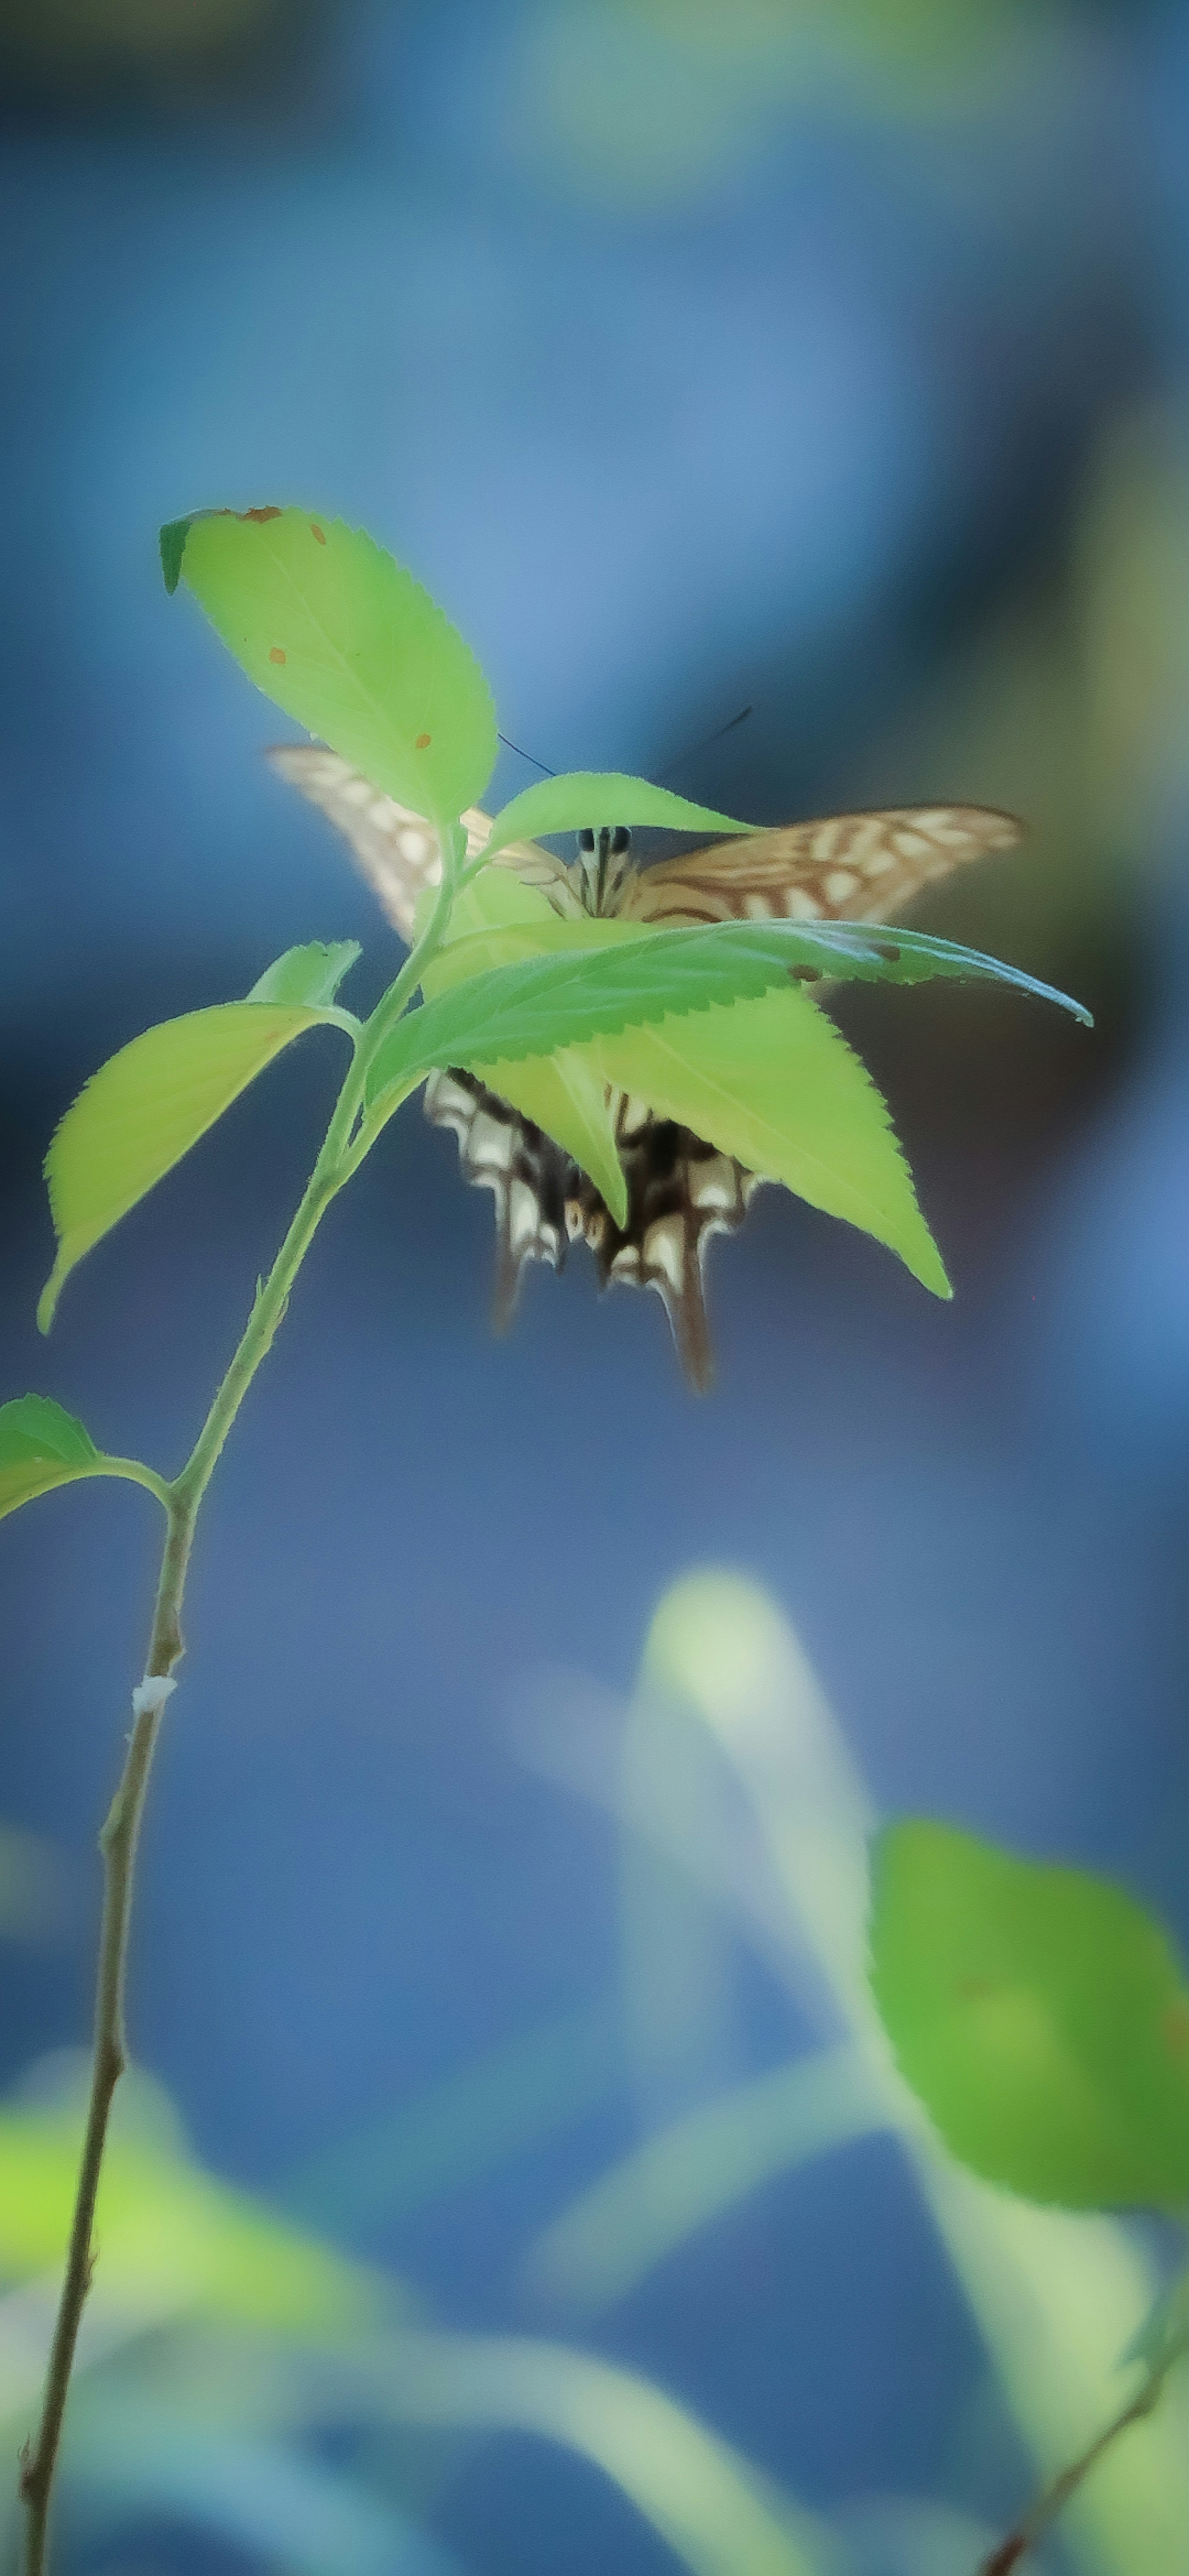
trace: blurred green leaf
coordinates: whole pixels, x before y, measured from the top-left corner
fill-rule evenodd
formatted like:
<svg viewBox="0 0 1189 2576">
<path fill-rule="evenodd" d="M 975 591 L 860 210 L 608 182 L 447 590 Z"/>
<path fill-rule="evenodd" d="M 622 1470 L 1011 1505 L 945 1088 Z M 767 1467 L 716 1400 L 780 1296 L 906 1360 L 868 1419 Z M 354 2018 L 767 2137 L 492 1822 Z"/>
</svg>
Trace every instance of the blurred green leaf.
<svg viewBox="0 0 1189 2576">
<path fill-rule="evenodd" d="M 559 2344 L 522 2338 L 410 2333 L 391 2340 L 388 2379 L 393 2411 L 406 2421 L 429 2426 L 531 2432 L 578 2450 L 614 2480 L 694 2576 L 838 2576 L 838 2553 L 824 2527 L 759 2477 L 738 2452 L 648 2380 Z"/>
<path fill-rule="evenodd" d="M 652 825 L 684 831 L 711 831 L 726 835 L 747 834 L 762 828 L 691 802 L 648 781 L 628 774 L 579 772 L 542 780 L 519 794 L 495 818 L 486 848 L 488 856 L 515 840 L 578 830 Z"/>
<path fill-rule="evenodd" d="M 245 998 L 249 1001 L 319 1008 L 333 1004 L 342 980 L 362 952 L 358 941 L 330 943 L 314 942 L 287 950 L 266 970 Z"/>
<path fill-rule="evenodd" d="M 366 2273 L 182 2159 L 153 2151 L 141 2140 L 113 2138 L 108 2151 L 98 2206 L 97 2231 L 103 2296 L 121 2310 L 153 2319 L 190 2309 L 282 2334 L 339 2332 L 374 2324 L 384 2310 L 379 2285 Z M 67 2239 L 77 2175 L 79 2132 L 76 2122 L 11 2108 L 0 2114 L 0 2273 L 18 2280 L 50 2270 L 61 2261 Z"/>
<path fill-rule="evenodd" d="M 647 1643 L 638 1716 L 656 1695 L 665 1719 L 666 1772 L 656 1776 L 654 1809 L 633 1805 L 629 1822 L 721 1896 L 765 1959 L 783 1965 L 801 2011 L 822 2012 L 821 1972 L 829 2004 L 868 2058 L 874 2091 L 885 2093 L 912 2174 L 937 2228 L 1042 2483 L 1053 2479 L 1119 2405 L 1119 2358 L 1149 2312 L 1158 2282 L 1151 2234 L 1102 2215 L 1039 2206 L 979 2180 L 947 2154 L 893 2066 L 868 1987 L 870 1794 L 800 1645 L 771 1596 L 733 1572 L 706 1568 L 673 1584 L 658 1606 Z M 1157 2413 L 1108 2455 L 1069 2509 L 1066 2539 L 1072 2564 L 1094 2576 L 1182 2576 L 1189 2565 L 1189 2393 L 1174 2381 Z M 718 1840 L 704 1845 L 688 1831 L 688 1788 L 668 1720 L 676 1707 L 720 1747 L 752 1819 L 753 1835 L 737 1835 L 732 1798 L 721 1798 Z M 787 1909 L 782 1945 L 768 1889 L 783 1893 Z"/>
<path fill-rule="evenodd" d="M 497 744 L 494 709 L 484 676 L 462 637 L 415 579 L 364 532 L 294 508 L 221 511 L 175 523 L 161 534 L 165 581 L 184 579 L 252 680 L 289 714 L 351 762 L 374 786 L 440 824 L 452 821 L 478 798 L 494 766 Z"/>
<path fill-rule="evenodd" d="M 127 1045 L 92 1077 L 58 1126 L 47 1156 L 45 1170 L 58 1246 L 57 1258 L 36 1312 L 40 1330 L 48 1331 L 63 1283 L 77 1262 L 176 1164 L 274 1057 L 304 1031 L 325 1021 L 342 1026 L 344 1016 L 329 1010 L 247 1001 L 191 1013 L 148 1030 Z"/>
<path fill-rule="evenodd" d="M 888 2111 L 858 2050 L 848 2041 L 777 2068 L 736 2087 L 654 2134 L 606 2172 L 548 2226 L 532 2250 L 528 2267 L 533 2286 L 589 2313 L 623 2298 L 666 2256 L 719 2214 L 772 2178 L 887 2123 Z"/>
<path fill-rule="evenodd" d="M 1165 1934 L 1140 1906 L 1118 1886 L 1076 1870 L 1032 1863 L 938 1823 L 915 1819 L 888 1828 L 875 1846 L 871 1988 L 900 2066 L 953 2154 L 979 2175 L 1035 2201 L 1082 2209 L 1145 2205 L 1177 2210 L 1189 2200 L 1189 1988 Z"/>
</svg>

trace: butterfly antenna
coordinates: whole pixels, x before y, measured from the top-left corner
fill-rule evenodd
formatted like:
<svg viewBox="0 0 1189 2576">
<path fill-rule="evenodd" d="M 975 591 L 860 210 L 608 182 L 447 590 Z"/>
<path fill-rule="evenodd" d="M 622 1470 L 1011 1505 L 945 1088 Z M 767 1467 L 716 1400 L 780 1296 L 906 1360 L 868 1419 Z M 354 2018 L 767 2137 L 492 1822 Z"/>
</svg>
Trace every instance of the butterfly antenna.
<svg viewBox="0 0 1189 2576">
<path fill-rule="evenodd" d="M 542 763 L 533 756 L 524 751 L 501 732 L 497 732 L 497 738 L 503 745 L 549 777 L 556 777 L 557 773 L 546 764 Z"/>
<path fill-rule="evenodd" d="M 749 704 L 699 742 L 685 747 L 682 753 L 672 760 L 660 774 L 659 784 L 743 724 L 753 714 L 753 706 Z"/>
</svg>

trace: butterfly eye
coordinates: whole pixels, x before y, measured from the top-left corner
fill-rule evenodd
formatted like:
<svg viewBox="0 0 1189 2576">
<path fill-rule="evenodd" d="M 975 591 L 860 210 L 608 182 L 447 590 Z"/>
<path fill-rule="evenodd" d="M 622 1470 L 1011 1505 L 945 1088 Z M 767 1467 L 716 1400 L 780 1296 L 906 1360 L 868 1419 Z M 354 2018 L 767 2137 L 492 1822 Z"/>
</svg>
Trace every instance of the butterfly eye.
<svg viewBox="0 0 1189 2576">
<path fill-rule="evenodd" d="M 577 835 L 579 848 L 583 853 L 592 854 L 595 848 L 595 836 L 593 830 L 585 829 L 580 831 Z"/>
<path fill-rule="evenodd" d="M 630 847 L 631 837 L 630 831 L 625 827 L 620 826 L 614 830 L 611 840 L 611 854 L 616 857 L 624 855 Z"/>
</svg>

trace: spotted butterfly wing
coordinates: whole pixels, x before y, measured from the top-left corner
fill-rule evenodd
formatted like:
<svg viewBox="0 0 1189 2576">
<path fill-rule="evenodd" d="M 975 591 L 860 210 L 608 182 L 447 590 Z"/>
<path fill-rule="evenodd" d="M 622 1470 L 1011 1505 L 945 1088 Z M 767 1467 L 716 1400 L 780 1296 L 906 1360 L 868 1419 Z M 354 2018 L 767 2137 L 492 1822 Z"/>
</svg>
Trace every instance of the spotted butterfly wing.
<svg viewBox="0 0 1189 2576">
<path fill-rule="evenodd" d="M 733 919 L 887 919 L 958 864 L 1019 841 L 1020 826 L 998 810 L 961 806 L 882 810 L 825 818 L 727 841 L 628 874 L 615 907 L 620 917 L 671 927 Z M 616 1125 L 630 1198 L 626 1229 L 620 1230 L 589 1182 L 580 1178 L 579 1193 L 585 1233 L 604 1277 L 655 1287 L 662 1296 L 686 1379 L 699 1391 L 710 1386 L 713 1364 L 704 1299 L 704 1260 L 712 1234 L 738 1230 L 762 1178 L 673 1121 L 656 1118 L 638 1103 L 624 1102 Z"/>
<path fill-rule="evenodd" d="M 407 944 L 412 943 L 417 902 L 422 893 L 440 880 L 441 862 L 434 833 L 425 819 L 375 788 L 336 753 L 315 745 L 278 745 L 266 752 L 272 766 L 325 814 L 347 839 L 358 865 L 390 922 Z M 492 862 L 514 871 L 527 883 L 541 888 L 560 912 L 582 909 L 568 869 L 540 844 L 524 841 L 508 844 Z M 490 818 L 479 808 L 471 808 L 461 818 L 467 834 L 467 857 L 474 857 L 484 845 L 491 829 Z"/>
<path fill-rule="evenodd" d="M 566 1206 L 572 1207 L 576 1166 L 552 1139 L 466 1071 L 455 1069 L 431 1074 L 422 1099 L 428 1121 L 456 1134 L 463 1177 L 495 1194 L 497 1253 L 493 1322 L 498 1332 L 510 1323 L 525 1262 L 534 1257 L 562 1267 L 573 1222 L 567 1231 Z M 425 819 L 374 787 L 337 754 L 318 745 L 281 745 L 268 749 L 270 764 L 328 817 L 343 835 L 389 921 L 408 945 L 413 942 L 416 907 L 423 892 L 439 881 L 441 863 L 435 837 Z M 544 892 L 559 913 L 577 914 L 583 907 L 572 871 L 540 844 L 521 840 L 508 845 L 494 860 Z M 463 814 L 468 858 L 476 855 L 488 839 L 491 818 L 475 807 Z"/>
<path fill-rule="evenodd" d="M 497 1229 L 496 1325 L 510 1320 L 525 1260 L 535 1257 L 563 1267 L 568 1239 L 585 1239 L 603 1280 L 656 1288 L 665 1305 L 679 1358 L 689 1383 L 701 1391 L 711 1383 L 713 1364 L 704 1299 L 704 1263 L 711 1235 L 736 1231 L 762 1178 L 691 1131 L 622 1095 L 616 1103 L 616 1133 L 629 1196 L 626 1223 L 621 1229 L 594 1184 L 551 1139 L 468 1072 L 453 1069 L 430 1076 L 425 1095 L 426 1116 L 456 1132 L 464 1176 L 495 1193 Z M 611 873 L 612 908 L 618 916 L 663 927 L 740 918 L 885 920 L 954 867 L 1020 840 L 1016 819 L 994 809 L 944 805 L 823 818 L 714 845 L 640 871 L 630 864 Z M 334 754 L 300 746 L 272 752 L 273 763 L 342 829 L 391 922 L 410 940 L 417 897 L 440 873 L 436 847 L 422 819 L 373 789 Z M 591 882 L 533 842 L 501 850 L 496 860 L 543 890 L 560 913 L 591 909 Z M 476 808 L 464 817 L 470 854 L 482 846 L 490 826 Z"/>
<path fill-rule="evenodd" d="M 633 874 L 619 909 L 625 917 L 662 925 L 744 918 L 885 919 L 959 864 L 1018 843 L 1021 828 L 1015 819 L 997 810 L 964 806 L 939 806 L 930 808 L 890 809 L 818 819 L 718 844 Z"/>
</svg>

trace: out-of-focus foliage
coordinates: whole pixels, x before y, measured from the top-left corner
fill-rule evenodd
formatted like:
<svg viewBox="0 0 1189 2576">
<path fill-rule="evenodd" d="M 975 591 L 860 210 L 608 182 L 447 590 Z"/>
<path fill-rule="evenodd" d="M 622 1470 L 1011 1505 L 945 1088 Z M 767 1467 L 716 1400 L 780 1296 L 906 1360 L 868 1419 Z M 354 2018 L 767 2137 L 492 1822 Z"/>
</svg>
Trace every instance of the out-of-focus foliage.
<svg viewBox="0 0 1189 2576">
<path fill-rule="evenodd" d="M 1115 2219 L 1044 2210 L 979 2182 L 944 2155 L 893 2065 L 867 1989 L 868 1838 L 874 1821 L 870 1801 L 798 1646 L 770 1600 L 739 1578 L 705 1574 L 677 1585 L 656 1613 L 618 1779 L 627 1833 L 719 1904 L 820 2023 L 824 2049 L 657 2132 L 553 2223 L 530 2258 L 537 2289 L 590 2314 L 620 2296 L 687 2234 L 768 2178 L 868 2129 L 897 2133 L 1039 2474 L 1051 2478 L 1082 2448 L 1131 2389 L 1119 2370 L 1154 2301 L 1160 2280 L 1143 2242 Z M 1176 2576 L 1189 2555 L 1189 2395 L 1181 2375 L 1160 2412 L 1103 2463 L 1069 2514 L 1069 2543 L 1092 2576 Z M 532 1732 L 533 1759 L 589 1792 L 590 1774 L 569 1766 L 557 1709 L 547 1734 Z"/>
<path fill-rule="evenodd" d="M 524 45 L 522 113 L 525 140 L 549 151 L 590 192 L 632 202 L 686 200 L 731 177 L 771 146 L 780 119 L 796 108 L 859 110 L 920 121 L 977 110 L 1027 69 L 1043 78 L 1071 14 L 1065 0 L 749 0 L 726 10 L 711 0 L 593 0 L 581 10 L 554 10 L 547 2 L 531 14 Z"/>
<path fill-rule="evenodd" d="M 150 2087 L 126 2101 L 108 2160 L 96 2219 L 100 2258 L 85 2318 L 64 2468 L 67 2514 L 93 2530 L 154 2504 L 309 2576 L 376 2576 L 391 2565 L 440 2576 L 454 2563 L 374 2475 L 356 2478 L 320 2463 L 315 2436 L 344 2425 L 441 2433 L 527 2432 L 579 2452 L 616 2482 L 694 2576 L 835 2576 L 842 2565 L 823 2527 L 755 2477 L 742 2457 L 642 2379 L 558 2344 L 438 2333 L 421 2322 L 388 2276 L 346 2261 L 310 2235 L 217 2183 L 194 2164 L 158 2095 Z M 66 2236 L 78 2150 L 77 2119 L 19 2105 L 0 2116 L 0 2272 L 14 2285 L 0 2301 L 0 2422 L 17 2435 L 35 2400 L 53 2313 L 54 2270 Z"/>
<path fill-rule="evenodd" d="M 1176 2214 L 1189 2203 L 1189 1996 L 1182 1969 L 1158 1925 L 1124 1891 L 1086 1873 L 1030 1862 L 935 1822 L 910 1819 L 887 1829 L 877 1844 L 871 1933 L 873 1994 L 902 2072 L 925 2104 L 951 2151 L 976 2172 L 1034 2200 L 1072 2207 L 1163 2207 Z"/>
</svg>

